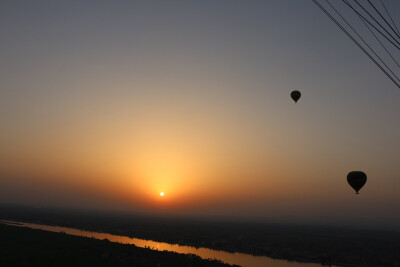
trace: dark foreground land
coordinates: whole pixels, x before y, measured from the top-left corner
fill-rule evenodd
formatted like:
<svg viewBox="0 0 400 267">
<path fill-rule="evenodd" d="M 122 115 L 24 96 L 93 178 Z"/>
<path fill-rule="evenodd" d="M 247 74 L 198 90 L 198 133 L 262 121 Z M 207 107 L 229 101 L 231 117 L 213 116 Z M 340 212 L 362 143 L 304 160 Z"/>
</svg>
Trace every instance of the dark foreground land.
<svg viewBox="0 0 400 267">
<path fill-rule="evenodd" d="M 139 248 L 132 245 L 124 245 L 110 242 L 106 240 L 97 240 L 88 238 L 72 236 L 61 233 L 55 233 L 0 224 L 0 266 L 75 266 L 94 266 L 98 267 L 109 266 L 138 266 L 148 267 L 152 266 L 156 267 L 169 266 L 208 266 L 213 267 L 232 266 L 215 261 L 205 260 L 193 255 L 185 255 L 171 252 L 153 251 L 149 249 Z"/>
<path fill-rule="evenodd" d="M 232 252 L 240 252 L 255 255 L 262 255 L 278 259 L 284 259 L 302 262 L 310 262 L 343 266 L 400 266 L 400 232 L 352 229 L 298 225 L 288 225 L 268 223 L 224 222 L 220 221 L 208 222 L 199 220 L 136 216 L 125 214 L 80 213 L 73 211 L 50 209 L 21 208 L 0 206 L 0 219 L 31 222 L 40 224 L 55 225 L 128 236 L 189 246 L 204 247 Z"/>
</svg>

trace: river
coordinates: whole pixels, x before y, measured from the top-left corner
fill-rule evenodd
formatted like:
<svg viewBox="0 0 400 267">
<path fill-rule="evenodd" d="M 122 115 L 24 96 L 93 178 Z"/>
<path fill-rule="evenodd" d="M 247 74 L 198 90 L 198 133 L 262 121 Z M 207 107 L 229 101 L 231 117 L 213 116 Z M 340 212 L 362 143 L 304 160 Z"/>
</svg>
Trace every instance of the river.
<svg viewBox="0 0 400 267">
<path fill-rule="evenodd" d="M 239 253 L 233 253 L 205 248 L 197 248 L 189 246 L 182 246 L 180 245 L 141 239 L 104 233 L 85 231 L 77 229 L 65 227 L 36 224 L 30 223 L 1 220 L 0 223 L 16 226 L 43 230 L 53 232 L 62 232 L 66 234 L 77 236 L 93 238 L 101 240 L 107 239 L 108 241 L 124 244 L 131 244 L 139 247 L 162 251 L 169 251 L 186 254 L 194 254 L 199 256 L 204 259 L 217 259 L 229 264 L 234 264 L 246 267 L 314 267 L 321 266 L 320 264 L 312 263 L 303 263 L 278 259 L 274 259 L 264 256 L 254 256 L 249 254 Z"/>
</svg>

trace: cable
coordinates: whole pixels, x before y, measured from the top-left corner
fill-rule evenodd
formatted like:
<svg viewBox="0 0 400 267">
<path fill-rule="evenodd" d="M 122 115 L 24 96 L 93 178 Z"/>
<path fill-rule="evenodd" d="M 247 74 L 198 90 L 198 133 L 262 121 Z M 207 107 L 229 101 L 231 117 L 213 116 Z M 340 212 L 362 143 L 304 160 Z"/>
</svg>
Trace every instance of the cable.
<svg viewBox="0 0 400 267">
<path fill-rule="evenodd" d="M 355 9 L 354 8 L 353 6 L 343 0 L 342 1 L 347 5 L 363 19 L 383 36 L 394 46 L 398 49 L 400 50 L 400 47 L 391 40 L 383 33 L 377 28 L 368 20 L 361 14 Z"/>
<path fill-rule="evenodd" d="M 368 2 L 380 16 L 390 28 L 395 34 L 396 36 L 400 38 L 399 34 L 398 34 L 388 22 L 377 9 L 371 2 L 370 0 L 367 0 Z"/>
<path fill-rule="evenodd" d="M 374 50 L 364 39 L 348 22 L 338 11 L 329 1 L 330 0 L 325 0 L 328 4 L 342 19 L 353 31 L 361 40 L 373 53 L 382 63 L 390 72 L 400 83 L 400 79 L 397 76 L 386 64 L 382 59 Z M 364 20 L 363 22 L 365 23 Z"/>
<path fill-rule="evenodd" d="M 385 46 L 376 35 L 371 29 L 369 25 L 361 18 L 360 19 L 367 28 L 371 33 L 384 49 L 392 59 L 399 68 L 400 68 L 400 64 L 397 61 L 392 55 L 386 48 Z"/>
<path fill-rule="evenodd" d="M 361 46 L 359 42 L 352 37 L 348 32 L 332 15 L 316 0 L 311 0 L 334 22 L 355 44 L 377 65 L 384 73 L 385 73 L 387 77 L 389 77 L 396 86 L 400 89 L 400 84 L 395 80 L 389 74 L 373 57 Z"/>
<path fill-rule="evenodd" d="M 386 7 L 383 2 L 384 1 L 380 0 L 381 3 L 389 17 L 394 26 L 397 31 L 398 34 L 400 34 L 400 33 L 390 14 L 386 8 Z"/>
<path fill-rule="evenodd" d="M 374 21 L 394 40 L 399 44 L 400 44 L 400 43 L 391 33 L 387 31 L 385 27 L 384 27 L 369 13 L 357 0 L 353 0 L 356 4 L 362 8 Z"/>
</svg>

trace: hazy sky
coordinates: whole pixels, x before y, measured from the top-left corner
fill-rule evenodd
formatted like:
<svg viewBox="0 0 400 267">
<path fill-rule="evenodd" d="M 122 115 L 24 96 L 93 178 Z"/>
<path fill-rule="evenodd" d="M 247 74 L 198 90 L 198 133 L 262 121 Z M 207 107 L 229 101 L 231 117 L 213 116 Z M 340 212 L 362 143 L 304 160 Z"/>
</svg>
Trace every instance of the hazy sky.
<svg viewBox="0 0 400 267">
<path fill-rule="evenodd" d="M 400 210 L 400 90 L 311 1 L 205 1 L 10 1 L 0 1 L 0 169 L 0 201 L 41 205 L 79 206 L 153 211 L 262 217 L 292 215 L 300 216 L 379 217 L 396 216 Z M 362 169 L 368 176 L 367 184 L 357 197 L 346 181 L 347 172 Z M 400 1 L 384 1 L 399 26 Z M 304 94 L 296 105 L 290 98 L 290 92 L 296 89 Z M 162 191 L 166 193 L 162 199 L 158 194 Z"/>
</svg>

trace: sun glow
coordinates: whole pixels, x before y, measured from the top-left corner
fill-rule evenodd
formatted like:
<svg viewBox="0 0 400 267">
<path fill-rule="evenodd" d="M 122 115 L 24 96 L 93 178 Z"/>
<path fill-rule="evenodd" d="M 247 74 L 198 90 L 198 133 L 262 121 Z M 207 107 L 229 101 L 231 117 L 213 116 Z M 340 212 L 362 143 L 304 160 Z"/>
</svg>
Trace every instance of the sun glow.
<svg viewBox="0 0 400 267">
<path fill-rule="evenodd" d="M 164 196 L 164 192 L 160 192 L 160 196 L 163 197 Z"/>
</svg>

